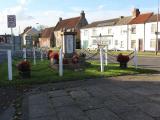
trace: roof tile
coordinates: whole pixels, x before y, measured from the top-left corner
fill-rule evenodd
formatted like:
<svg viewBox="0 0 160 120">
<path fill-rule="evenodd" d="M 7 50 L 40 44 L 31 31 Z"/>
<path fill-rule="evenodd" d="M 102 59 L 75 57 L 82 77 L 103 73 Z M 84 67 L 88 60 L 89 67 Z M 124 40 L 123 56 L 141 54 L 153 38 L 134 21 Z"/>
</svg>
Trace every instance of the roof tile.
<svg viewBox="0 0 160 120">
<path fill-rule="evenodd" d="M 130 21 L 129 24 L 141 24 L 147 22 L 147 20 L 154 14 L 152 13 L 144 13 L 146 14 L 141 14 L 135 18 Z"/>
<path fill-rule="evenodd" d="M 71 28 L 75 28 L 78 23 L 79 22 L 81 17 L 76 17 L 74 18 L 66 19 L 59 22 L 58 23 L 55 28 L 55 31 L 57 31 L 63 28 L 70 29 Z"/>
</svg>

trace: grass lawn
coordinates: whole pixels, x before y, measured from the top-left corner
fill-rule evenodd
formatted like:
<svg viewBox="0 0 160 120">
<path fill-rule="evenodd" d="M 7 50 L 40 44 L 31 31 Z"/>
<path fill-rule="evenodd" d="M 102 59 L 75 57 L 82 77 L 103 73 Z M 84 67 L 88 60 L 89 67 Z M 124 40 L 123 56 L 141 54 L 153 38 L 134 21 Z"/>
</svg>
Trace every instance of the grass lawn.
<svg viewBox="0 0 160 120">
<path fill-rule="evenodd" d="M 5 63 L 0 65 L 0 84 L 1 86 L 8 85 L 26 85 L 37 84 L 50 83 L 63 81 L 78 80 L 83 80 L 89 78 L 95 78 L 104 77 L 117 76 L 131 74 L 137 74 L 152 73 L 156 73 L 156 71 L 150 70 L 139 69 L 135 70 L 135 68 L 130 66 L 126 69 L 120 69 L 118 64 L 110 64 L 105 68 L 105 72 L 101 73 L 100 70 L 100 66 L 98 62 L 94 61 L 90 62 L 91 64 L 92 65 L 88 65 L 83 71 L 74 72 L 76 71 L 70 70 L 64 70 L 64 75 L 63 77 L 59 77 L 58 75 L 58 71 L 54 70 L 49 67 L 49 62 L 50 61 L 46 60 L 42 62 L 40 61 L 38 61 L 36 65 L 32 65 L 31 78 L 29 79 L 24 79 L 20 78 L 17 69 L 15 65 L 19 62 L 15 61 L 13 63 L 13 79 L 12 81 L 8 81 L 7 72 L 7 65 L 6 61 Z"/>
</svg>

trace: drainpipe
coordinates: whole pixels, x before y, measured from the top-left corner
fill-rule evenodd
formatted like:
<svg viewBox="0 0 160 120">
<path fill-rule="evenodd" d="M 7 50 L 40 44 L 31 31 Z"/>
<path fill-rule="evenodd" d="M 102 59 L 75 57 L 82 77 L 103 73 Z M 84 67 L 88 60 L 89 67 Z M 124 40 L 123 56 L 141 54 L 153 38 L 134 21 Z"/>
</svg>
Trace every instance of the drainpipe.
<svg viewBox="0 0 160 120">
<path fill-rule="evenodd" d="M 129 25 L 127 25 L 127 33 L 126 31 L 127 35 L 127 52 L 129 49 Z"/>
</svg>

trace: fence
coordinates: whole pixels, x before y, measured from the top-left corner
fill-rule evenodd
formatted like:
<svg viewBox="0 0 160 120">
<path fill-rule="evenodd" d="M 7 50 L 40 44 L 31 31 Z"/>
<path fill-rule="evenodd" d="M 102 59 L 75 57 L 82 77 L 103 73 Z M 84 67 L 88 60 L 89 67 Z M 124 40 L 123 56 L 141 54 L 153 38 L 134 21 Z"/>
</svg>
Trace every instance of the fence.
<svg viewBox="0 0 160 120">
<path fill-rule="evenodd" d="M 0 63 L 1 63 L 5 60 L 9 61 L 8 62 L 8 79 L 11 80 L 12 80 L 12 67 L 16 67 L 14 60 L 29 60 L 33 61 L 34 64 L 36 64 L 36 60 L 38 59 L 42 61 L 44 59 L 48 59 L 48 49 L 38 49 L 35 48 L 31 49 L 24 49 L 21 51 L 13 51 L 12 54 L 10 50 L 6 51 L 0 51 Z M 107 48 L 105 50 L 102 48 L 99 49 L 94 51 L 89 50 L 84 50 L 84 49 L 77 51 L 80 54 L 84 54 L 86 55 L 85 59 L 87 60 L 85 61 L 96 60 L 100 60 L 101 70 L 102 73 L 104 70 L 104 60 L 107 66 L 108 62 L 110 63 L 117 63 L 117 55 L 112 53 L 113 52 L 108 51 Z M 130 61 L 133 60 L 135 65 L 136 70 L 137 68 L 137 52 L 136 50 L 127 55 L 130 57 Z M 60 61 L 61 65 L 60 66 L 61 70 L 59 71 L 61 76 L 63 75 L 62 70 L 63 72 L 63 63 L 62 50 L 61 48 L 59 55 L 60 53 L 60 58 L 59 58 L 61 62 Z"/>
</svg>

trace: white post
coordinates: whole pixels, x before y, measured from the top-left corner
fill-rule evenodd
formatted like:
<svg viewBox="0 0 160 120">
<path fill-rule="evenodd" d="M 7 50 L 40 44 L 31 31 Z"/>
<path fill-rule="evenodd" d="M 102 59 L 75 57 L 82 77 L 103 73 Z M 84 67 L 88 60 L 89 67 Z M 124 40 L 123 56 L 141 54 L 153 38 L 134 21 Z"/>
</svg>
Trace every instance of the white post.
<svg viewBox="0 0 160 120">
<path fill-rule="evenodd" d="M 34 61 L 34 65 L 36 65 L 36 58 L 35 47 L 33 47 L 33 55 Z"/>
<path fill-rule="evenodd" d="M 134 63 L 136 70 L 138 66 L 137 54 L 137 51 L 135 47 L 134 54 Z"/>
<path fill-rule="evenodd" d="M 42 50 L 40 51 L 41 55 L 41 61 L 43 61 L 43 51 Z"/>
<path fill-rule="evenodd" d="M 105 48 L 105 63 L 107 67 L 108 63 L 108 52 L 107 54 L 108 50 L 107 45 Z"/>
<path fill-rule="evenodd" d="M 7 51 L 8 57 L 8 79 L 11 80 L 12 80 L 12 63 L 11 50 L 9 50 Z"/>
<path fill-rule="evenodd" d="M 101 68 L 101 72 L 104 72 L 104 68 L 103 59 L 103 50 L 104 49 L 100 48 L 100 58 Z"/>
<path fill-rule="evenodd" d="M 26 48 L 23 48 L 23 58 L 25 62 L 26 60 Z"/>
<path fill-rule="evenodd" d="M 63 75 L 63 60 L 62 53 L 62 49 L 61 47 L 59 54 L 59 76 L 62 77 Z"/>
</svg>

